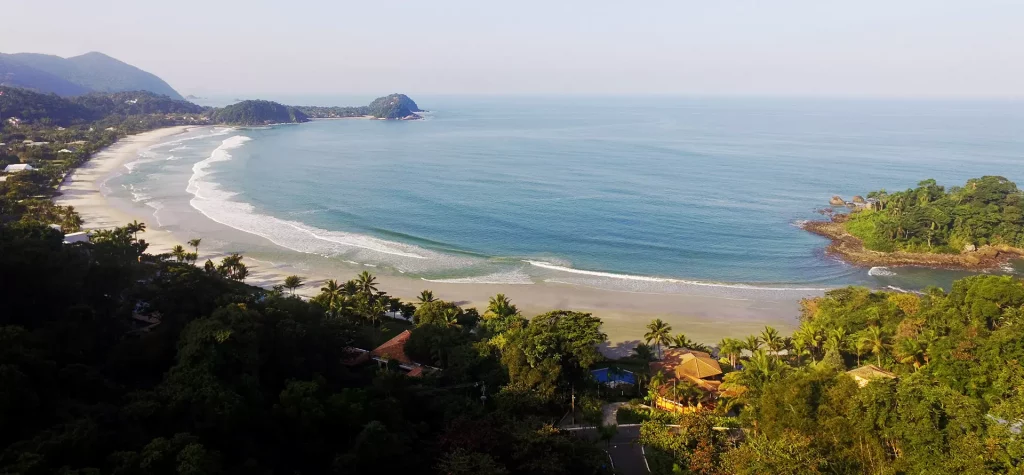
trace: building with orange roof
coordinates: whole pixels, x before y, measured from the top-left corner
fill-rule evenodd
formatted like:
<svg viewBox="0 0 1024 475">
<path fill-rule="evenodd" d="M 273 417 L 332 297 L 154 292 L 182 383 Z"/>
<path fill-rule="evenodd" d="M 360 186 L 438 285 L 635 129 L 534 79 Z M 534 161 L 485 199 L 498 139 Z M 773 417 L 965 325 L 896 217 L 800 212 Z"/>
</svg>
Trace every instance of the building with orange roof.
<svg viewBox="0 0 1024 475">
<path fill-rule="evenodd" d="M 405 346 L 412 334 L 410 330 L 406 330 L 369 352 L 370 358 L 382 366 L 386 366 L 390 361 L 394 361 L 398 363 L 399 368 L 406 371 L 408 376 L 415 377 L 420 377 L 426 372 L 431 372 L 439 369 L 420 364 L 411 359 L 405 352 Z"/>
</svg>

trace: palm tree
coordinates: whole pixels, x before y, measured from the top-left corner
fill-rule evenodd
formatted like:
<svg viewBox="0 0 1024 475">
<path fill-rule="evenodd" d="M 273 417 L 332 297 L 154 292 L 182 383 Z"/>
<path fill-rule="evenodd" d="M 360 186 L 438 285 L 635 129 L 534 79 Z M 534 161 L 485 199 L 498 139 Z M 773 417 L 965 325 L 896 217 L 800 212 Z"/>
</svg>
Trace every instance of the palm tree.
<svg viewBox="0 0 1024 475">
<path fill-rule="evenodd" d="M 196 238 L 188 241 L 187 243 L 190 247 L 194 248 L 196 254 L 198 254 L 200 244 L 202 239 L 200 238 Z"/>
<path fill-rule="evenodd" d="M 759 350 L 761 345 L 761 341 L 759 337 L 755 335 L 748 335 L 744 341 L 744 348 L 748 350 L 753 353 Z"/>
<path fill-rule="evenodd" d="M 900 362 L 904 364 L 912 364 L 916 372 L 926 363 L 926 347 L 923 342 L 916 338 L 906 338 L 898 341 L 896 352 Z"/>
<path fill-rule="evenodd" d="M 764 384 L 779 379 L 787 366 L 776 359 L 769 357 L 765 351 L 759 349 L 753 353 L 742 371 L 738 372 L 737 376 L 730 378 L 742 385 L 756 389 L 762 388 Z"/>
<path fill-rule="evenodd" d="M 137 233 L 146 231 L 146 225 L 137 221 L 138 220 L 134 220 L 126 226 L 127 231 L 133 235 L 133 240 L 137 241 Z"/>
<path fill-rule="evenodd" d="M 650 345 L 653 341 L 656 347 L 660 358 L 662 345 L 668 344 L 671 340 L 670 331 L 671 333 L 671 326 L 659 319 L 655 319 L 645 327 L 649 330 L 644 336 L 645 340 Z"/>
<path fill-rule="evenodd" d="M 761 339 L 769 350 L 777 357 L 780 350 L 785 346 L 785 342 L 777 330 L 767 325 L 761 333 Z"/>
<path fill-rule="evenodd" d="M 723 354 L 728 357 L 731 365 L 735 368 L 737 365 L 737 361 L 739 356 L 742 351 L 744 345 L 742 341 L 732 338 L 724 338 L 719 343 L 719 349 L 720 355 Z"/>
<path fill-rule="evenodd" d="M 887 339 L 880 326 L 873 326 L 868 328 L 867 332 L 864 337 L 862 337 L 861 342 L 870 352 L 876 355 L 878 367 L 881 367 L 881 356 L 887 345 L 888 347 Z"/>
<path fill-rule="evenodd" d="M 188 262 L 195 264 L 198 258 L 198 254 L 195 252 L 187 252 L 189 253 L 185 253 L 184 259 Z"/>
<path fill-rule="evenodd" d="M 388 301 L 389 309 L 393 315 L 397 315 L 401 311 L 402 307 L 402 301 L 398 298 L 389 298 Z"/>
<path fill-rule="evenodd" d="M 179 245 L 175 245 L 172 249 L 171 254 L 175 257 L 178 262 L 184 261 L 186 252 L 183 247 L 184 246 Z"/>
<path fill-rule="evenodd" d="M 357 276 L 356 282 L 359 292 L 369 296 L 372 296 L 377 290 L 376 283 L 376 279 L 373 275 L 366 271 L 364 271 Z"/>
<path fill-rule="evenodd" d="M 458 321 L 459 311 L 457 308 L 449 308 L 444 311 L 443 317 L 442 315 L 443 321 L 442 322 L 445 327 L 451 328 L 460 326 Z"/>
<path fill-rule="evenodd" d="M 830 331 L 825 346 L 836 351 L 841 353 L 847 345 L 849 336 L 845 328 L 841 326 Z"/>
<path fill-rule="evenodd" d="M 639 343 L 633 350 L 633 356 L 644 361 L 654 361 L 654 354 L 650 346 L 643 343 Z"/>
<path fill-rule="evenodd" d="M 691 349 L 695 346 L 693 341 L 692 343 L 685 334 L 681 333 L 670 338 L 670 348 L 682 348 Z"/>
<path fill-rule="evenodd" d="M 287 277 L 284 281 L 284 287 L 290 290 L 293 296 L 295 294 L 295 290 L 303 284 L 303 279 L 296 275 L 292 275 Z"/>
<path fill-rule="evenodd" d="M 431 290 L 423 290 L 418 297 L 418 300 L 420 304 L 430 303 L 436 300 Z"/>
<path fill-rule="evenodd" d="M 325 286 L 321 288 L 321 294 L 324 301 L 327 305 L 329 310 L 333 315 L 337 315 L 337 310 L 342 306 L 345 296 L 343 287 L 334 279 L 330 279 L 325 282 Z"/>
<path fill-rule="evenodd" d="M 814 355 L 818 353 L 821 347 L 824 337 L 821 331 L 813 326 L 804 323 L 795 333 L 793 339 L 795 345 L 797 340 L 802 341 L 807 350 L 812 356 L 812 360 L 814 360 Z"/>
<path fill-rule="evenodd" d="M 512 304 L 508 298 L 503 294 L 498 294 L 489 299 L 489 303 L 486 312 L 487 313 L 496 318 L 504 318 L 513 316 L 518 314 L 519 312 L 516 306 Z"/>
</svg>

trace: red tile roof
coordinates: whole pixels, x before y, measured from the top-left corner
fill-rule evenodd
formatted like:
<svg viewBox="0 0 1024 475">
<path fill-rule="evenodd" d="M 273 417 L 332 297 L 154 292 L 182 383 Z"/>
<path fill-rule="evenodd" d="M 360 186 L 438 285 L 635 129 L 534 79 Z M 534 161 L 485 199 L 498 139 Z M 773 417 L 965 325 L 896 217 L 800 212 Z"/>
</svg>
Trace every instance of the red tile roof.
<svg viewBox="0 0 1024 475">
<path fill-rule="evenodd" d="M 411 335 L 411 331 L 406 330 L 392 338 L 375 349 L 371 351 L 371 355 L 375 357 L 391 360 L 395 360 L 403 364 L 411 365 L 415 363 L 405 354 L 404 347 Z"/>
</svg>

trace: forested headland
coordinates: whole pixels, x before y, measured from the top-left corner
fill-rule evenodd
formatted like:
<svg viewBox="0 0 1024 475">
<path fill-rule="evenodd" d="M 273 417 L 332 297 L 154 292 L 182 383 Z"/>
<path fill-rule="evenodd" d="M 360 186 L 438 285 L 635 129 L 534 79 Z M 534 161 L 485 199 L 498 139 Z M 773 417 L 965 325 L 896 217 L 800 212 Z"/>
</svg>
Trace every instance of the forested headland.
<svg viewBox="0 0 1024 475">
<path fill-rule="evenodd" d="M 998 176 L 985 176 L 968 180 L 964 186 L 947 189 L 930 179 L 920 182 L 916 188 L 891 193 L 883 190 L 868 193 L 864 205 L 848 214 L 837 214 L 829 222 L 810 222 L 804 227 L 834 240 L 830 249 L 851 262 L 867 265 L 921 265 L 942 267 L 989 268 L 998 266 L 1010 258 L 1024 254 L 1024 195 L 1013 182 Z"/>
</svg>

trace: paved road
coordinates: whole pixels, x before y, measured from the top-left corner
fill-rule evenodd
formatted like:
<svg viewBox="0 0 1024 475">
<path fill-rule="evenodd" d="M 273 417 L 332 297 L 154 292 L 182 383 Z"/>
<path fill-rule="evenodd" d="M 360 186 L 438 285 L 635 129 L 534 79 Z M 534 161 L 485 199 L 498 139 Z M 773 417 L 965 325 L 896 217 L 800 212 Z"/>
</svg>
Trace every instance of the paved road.
<svg viewBox="0 0 1024 475">
<path fill-rule="evenodd" d="M 597 429 L 582 429 L 573 431 L 577 436 L 592 440 L 608 452 L 612 459 L 617 473 L 625 475 L 648 475 L 648 469 L 640 445 L 636 442 L 639 436 L 640 427 L 636 425 L 618 427 L 618 432 L 607 445 L 599 440 L 599 434 Z"/>
</svg>

